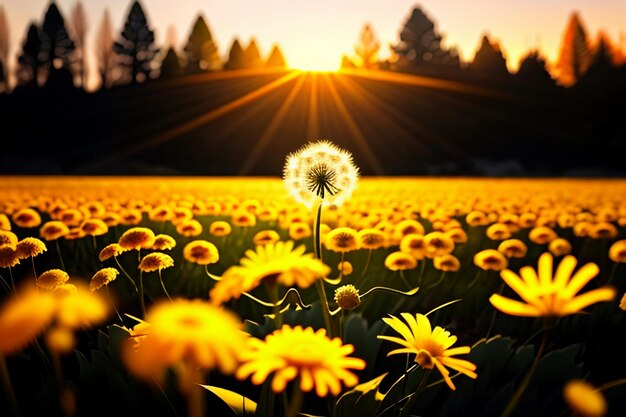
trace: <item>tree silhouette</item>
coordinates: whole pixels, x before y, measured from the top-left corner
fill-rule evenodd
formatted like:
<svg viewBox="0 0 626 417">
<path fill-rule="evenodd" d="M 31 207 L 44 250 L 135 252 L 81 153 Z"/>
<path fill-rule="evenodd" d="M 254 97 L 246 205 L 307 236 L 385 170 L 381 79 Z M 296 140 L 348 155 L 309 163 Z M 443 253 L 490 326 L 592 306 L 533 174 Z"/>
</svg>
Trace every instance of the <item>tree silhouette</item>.
<svg viewBox="0 0 626 417">
<path fill-rule="evenodd" d="M 5 90 L 8 89 L 8 65 L 10 42 L 10 33 L 5 13 L 3 8 L 0 4 L 0 92 L 4 88 Z"/>
<path fill-rule="evenodd" d="M 167 50 L 166 54 L 161 63 L 160 78 L 164 79 L 171 78 L 181 75 L 183 71 L 181 66 L 180 59 L 173 46 L 170 46 Z"/>
<path fill-rule="evenodd" d="M 352 69 L 356 68 L 356 66 L 348 56 L 344 55 L 342 55 L 341 66 L 340 68 L 343 69 Z"/>
<path fill-rule="evenodd" d="M 366 22 L 359 36 L 358 43 L 354 46 L 356 54 L 360 60 L 360 67 L 368 70 L 377 68 L 378 64 L 378 52 L 380 48 L 380 44 L 370 24 Z"/>
<path fill-rule="evenodd" d="M 31 23 L 28 29 L 26 38 L 22 47 L 22 51 L 18 58 L 18 67 L 17 74 L 18 84 L 22 85 L 29 84 L 37 85 L 38 83 L 40 69 L 42 66 L 41 56 L 42 52 L 42 48 L 41 31 L 35 23 Z"/>
<path fill-rule="evenodd" d="M 107 88 L 111 86 L 114 80 L 114 71 L 116 68 L 116 56 L 113 50 L 113 31 L 109 13 L 107 9 L 105 9 L 101 23 L 95 39 L 95 55 L 97 66 L 101 81 L 101 88 Z"/>
<path fill-rule="evenodd" d="M 55 69 L 59 69 L 63 68 L 70 70 L 72 66 L 73 54 L 76 48 L 74 43 L 70 38 L 63 18 L 54 0 L 48 8 L 44 17 L 41 33 L 41 60 L 45 69 L 50 73 Z"/>
<path fill-rule="evenodd" d="M 194 73 L 204 71 L 220 70 L 221 66 L 221 59 L 219 55 L 217 46 L 212 36 L 208 26 L 202 15 L 199 15 L 196 20 L 193 26 L 186 45 L 184 49 L 187 61 L 187 72 Z"/>
<path fill-rule="evenodd" d="M 453 48 L 447 49 L 442 48 L 443 37 L 436 32 L 434 23 L 424 13 L 419 7 L 414 8 L 410 17 L 406 21 L 400 34 L 400 43 L 392 48 L 402 60 L 414 66 L 447 66 L 456 68 L 460 68 L 460 62 L 457 51 Z"/>
<path fill-rule="evenodd" d="M 131 83 L 142 82 L 150 78 L 152 70 L 152 62 L 159 49 L 154 46 L 154 32 L 150 29 L 144 12 L 139 2 L 135 0 L 131 7 L 119 41 L 115 42 L 113 48 L 119 57 L 119 63 L 125 70 L 125 76 L 129 79 Z"/>
<path fill-rule="evenodd" d="M 263 66 L 263 61 L 257 44 L 255 39 L 251 39 L 251 40 L 244 52 L 243 59 L 245 69 L 246 68 L 259 68 Z"/>
<path fill-rule="evenodd" d="M 475 55 L 474 59 L 468 68 L 473 71 L 484 73 L 491 75 L 502 76 L 509 75 L 505 59 L 499 45 L 496 42 L 492 43 L 487 35 L 484 35 L 481 41 L 481 44 Z"/>
<path fill-rule="evenodd" d="M 286 68 L 286 62 L 279 46 L 278 45 L 274 45 L 270 53 L 266 62 L 265 66 L 269 68 Z"/>
<path fill-rule="evenodd" d="M 224 65 L 224 70 L 230 70 L 241 69 L 245 67 L 244 58 L 244 52 L 238 39 L 235 39 L 230 49 L 229 53 L 229 57 L 227 61 Z"/>
<path fill-rule="evenodd" d="M 86 78 L 87 74 L 86 61 L 86 35 L 88 28 L 88 24 L 86 14 L 82 4 L 79 0 L 72 9 L 69 22 L 71 30 L 73 34 L 77 49 L 77 52 L 79 56 L 77 61 L 78 65 L 78 71 L 80 79 L 80 85 L 84 88 L 87 82 Z"/>
<path fill-rule="evenodd" d="M 580 19 L 578 13 L 574 12 L 571 16 L 563 37 L 559 57 L 556 64 L 556 71 L 558 75 L 558 80 L 565 86 L 571 86 L 577 82 L 587 70 L 590 64 L 592 58 L 585 31 Z"/>
<path fill-rule="evenodd" d="M 546 68 L 546 60 L 541 56 L 537 50 L 535 50 L 528 53 L 522 60 L 520 64 L 520 67 L 516 75 L 518 79 L 535 83 L 544 83 L 548 82 L 552 84 L 554 81 Z"/>
</svg>

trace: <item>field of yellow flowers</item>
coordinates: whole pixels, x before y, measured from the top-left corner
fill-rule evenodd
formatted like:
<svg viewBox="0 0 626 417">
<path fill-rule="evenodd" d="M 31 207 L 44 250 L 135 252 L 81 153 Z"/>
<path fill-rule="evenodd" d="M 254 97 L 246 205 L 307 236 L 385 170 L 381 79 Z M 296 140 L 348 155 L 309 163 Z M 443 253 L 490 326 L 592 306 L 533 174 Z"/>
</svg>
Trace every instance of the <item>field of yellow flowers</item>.
<svg viewBox="0 0 626 417">
<path fill-rule="evenodd" d="M 331 163 L 345 163 L 328 148 L 329 160 L 302 173 L 302 161 L 287 160 L 284 178 L 5 178 L 0 185 L 0 342 L 0 415 L 83 416 L 147 415 L 152 416 L 250 415 L 269 416 L 505 416 L 626 415 L 626 299 L 626 182 L 617 180 L 532 180 L 359 178 L 350 165 L 330 171 Z"/>
</svg>

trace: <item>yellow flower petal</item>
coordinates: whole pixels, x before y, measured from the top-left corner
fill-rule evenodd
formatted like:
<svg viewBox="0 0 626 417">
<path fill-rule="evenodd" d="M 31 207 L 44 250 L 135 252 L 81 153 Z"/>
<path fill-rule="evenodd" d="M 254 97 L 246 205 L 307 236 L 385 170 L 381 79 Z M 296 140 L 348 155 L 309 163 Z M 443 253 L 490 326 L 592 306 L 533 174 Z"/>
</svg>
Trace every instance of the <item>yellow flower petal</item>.
<svg viewBox="0 0 626 417">
<path fill-rule="evenodd" d="M 489 299 L 492 305 L 499 310 L 507 314 L 511 315 L 527 317 L 537 317 L 542 315 L 540 310 L 535 307 L 534 306 L 517 301 L 504 297 L 498 294 L 493 294 Z"/>
</svg>

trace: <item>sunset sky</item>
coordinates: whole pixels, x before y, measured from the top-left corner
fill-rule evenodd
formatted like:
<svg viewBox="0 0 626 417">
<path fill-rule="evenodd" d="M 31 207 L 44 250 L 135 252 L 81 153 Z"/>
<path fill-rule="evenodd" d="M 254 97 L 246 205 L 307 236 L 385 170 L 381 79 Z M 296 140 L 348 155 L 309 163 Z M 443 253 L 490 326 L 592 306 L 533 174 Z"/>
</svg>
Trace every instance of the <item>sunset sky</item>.
<svg viewBox="0 0 626 417">
<path fill-rule="evenodd" d="M 538 46 L 551 62 L 558 52 L 562 34 L 572 10 L 578 10 L 590 36 L 594 40 L 599 29 L 604 29 L 615 43 L 619 43 L 626 33 L 626 0 L 477 0 L 472 2 L 465 0 L 426 0 L 419 2 L 412 0 L 295 0 L 143 0 L 142 4 L 156 33 L 158 44 L 164 43 L 169 26 L 175 27 L 179 46 L 184 44 L 194 19 L 199 12 L 204 14 L 222 55 L 226 55 L 234 38 L 238 37 L 246 46 L 251 36 L 256 37 L 262 53 L 267 55 L 273 43 L 279 43 L 291 68 L 333 70 L 338 68 L 342 54 L 352 55 L 357 37 L 365 22 L 370 22 L 381 42 L 381 56 L 388 56 L 389 45 L 397 43 L 399 31 L 415 5 L 421 5 L 427 14 L 436 21 L 439 32 L 446 35 L 445 45 L 459 47 L 463 60 L 471 60 L 483 33 L 488 33 L 501 43 L 511 70 L 516 70 L 520 57 L 529 49 Z M 19 52 L 30 20 L 41 22 L 48 0 L 1 0 L 10 25 L 13 58 Z M 116 31 L 121 31 L 131 0 L 82 0 L 88 14 L 89 42 L 99 26 L 105 8 L 109 9 Z M 62 12 L 66 17 L 77 0 L 57 0 Z M 95 86 L 97 82 L 95 75 L 89 85 Z"/>
</svg>

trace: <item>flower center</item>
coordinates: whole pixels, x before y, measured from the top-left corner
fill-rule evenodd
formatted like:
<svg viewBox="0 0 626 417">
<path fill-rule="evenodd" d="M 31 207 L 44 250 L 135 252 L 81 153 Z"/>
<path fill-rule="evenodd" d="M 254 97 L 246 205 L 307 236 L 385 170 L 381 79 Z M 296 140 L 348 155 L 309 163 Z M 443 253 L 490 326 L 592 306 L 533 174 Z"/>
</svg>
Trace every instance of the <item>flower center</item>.
<svg viewBox="0 0 626 417">
<path fill-rule="evenodd" d="M 323 200 L 326 192 L 333 196 L 341 190 L 333 184 L 337 176 L 336 172 L 325 164 L 321 163 L 308 170 L 306 174 L 306 185 L 308 190 L 314 193 Z"/>
</svg>

